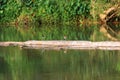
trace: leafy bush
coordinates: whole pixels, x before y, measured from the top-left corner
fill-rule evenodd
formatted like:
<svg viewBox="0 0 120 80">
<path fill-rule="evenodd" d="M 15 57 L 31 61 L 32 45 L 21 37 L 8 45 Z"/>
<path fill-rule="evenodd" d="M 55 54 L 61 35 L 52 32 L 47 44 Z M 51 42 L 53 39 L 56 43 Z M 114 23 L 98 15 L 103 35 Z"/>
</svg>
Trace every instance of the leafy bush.
<svg viewBox="0 0 120 80">
<path fill-rule="evenodd" d="M 7 3 L 7 0 L 0 0 L 0 18 L 5 17 L 4 16 L 4 10 L 6 6 L 5 4 Z M 1 20 L 2 19 L 0 19 L 0 20 Z"/>
<path fill-rule="evenodd" d="M 33 3 L 33 0 L 21 0 L 22 5 L 29 6 Z"/>
<path fill-rule="evenodd" d="M 72 21 L 77 18 L 78 19 L 85 18 L 90 15 L 90 1 L 88 0 L 89 1 L 79 0 L 74 1 L 76 0 L 67 1 L 69 0 L 65 1 L 67 0 L 56 0 L 54 1 L 50 0 L 46 0 L 43 2 L 42 0 L 37 4 L 39 4 L 38 6 L 38 10 L 37 14 L 38 13 L 37 15 L 39 15 L 40 19 L 48 21 L 48 22 L 53 21 L 59 22 L 60 21 L 69 21 L 73 20 Z"/>
<path fill-rule="evenodd" d="M 32 19 L 35 20 L 40 20 L 51 23 L 52 22 L 67 21 L 75 19 L 73 18 L 83 17 L 83 18 L 87 16 L 89 16 L 90 10 L 89 4 L 90 2 L 82 0 L 78 0 L 74 1 L 74 0 L 69 1 L 63 0 L 8 0 L 10 1 L 4 0 L 0 0 L 0 13 L 1 21 L 12 21 L 16 19 L 19 15 L 28 14 L 26 15 L 32 16 L 29 14 L 33 14 L 36 16 Z"/>
<path fill-rule="evenodd" d="M 1 20 L 3 22 L 8 21 L 6 22 L 11 21 L 15 19 L 19 16 L 22 9 L 21 10 L 21 6 L 17 1 L 13 0 L 7 0 L 9 1 L 5 1 L 7 2 L 2 5 L 6 7 L 3 7 L 2 11 L 0 12 L 2 13 L 0 21 Z M 4 1 L 5 0 L 3 0 L 3 1 Z"/>
<path fill-rule="evenodd" d="M 71 21 L 72 22 L 76 22 L 76 20 L 78 21 L 82 20 L 86 18 L 89 18 L 91 14 L 90 13 L 92 12 L 90 12 L 92 8 L 89 6 L 93 5 L 91 4 L 92 0 L 0 0 L 0 21 L 15 21 L 13 20 L 20 18 L 18 17 L 22 15 L 23 17 L 27 15 L 28 17 L 29 15 L 32 20 L 33 21 L 37 21 L 35 22 L 40 21 L 50 23 L 67 22 Z M 103 6 L 104 5 L 108 3 L 110 3 L 110 1 L 114 1 L 115 3 L 115 0 L 102 0 L 104 1 L 98 0 L 95 1 L 93 0 L 95 2 L 102 2 Z M 119 0 L 117 0 L 118 3 Z M 32 19 L 31 17 L 32 15 Z M 99 7 L 99 4 L 98 5 Z"/>
</svg>

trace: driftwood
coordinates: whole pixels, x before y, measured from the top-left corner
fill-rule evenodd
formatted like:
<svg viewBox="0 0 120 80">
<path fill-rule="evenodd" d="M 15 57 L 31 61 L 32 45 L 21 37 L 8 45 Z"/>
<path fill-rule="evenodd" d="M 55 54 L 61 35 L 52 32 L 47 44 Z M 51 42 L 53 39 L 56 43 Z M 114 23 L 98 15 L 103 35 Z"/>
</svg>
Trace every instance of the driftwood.
<svg viewBox="0 0 120 80">
<path fill-rule="evenodd" d="M 120 50 L 120 42 L 106 41 L 102 42 L 98 42 L 84 41 L 27 41 L 25 42 L 0 42 L 0 46 L 18 46 L 23 49 L 58 49 L 56 50 L 63 49 L 75 49 L 82 50 L 80 49 L 87 50 L 92 50 L 96 49 L 107 50 Z"/>
<path fill-rule="evenodd" d="M 102 22 L 106 23 L 107 22 L 108 22 L 117 17 L 118 11 L 119 13 L 120 4 L 119 4 L 117 5 L 116 5 L 108 9 L 101 14 L 99 16 Z"/>
</svg>

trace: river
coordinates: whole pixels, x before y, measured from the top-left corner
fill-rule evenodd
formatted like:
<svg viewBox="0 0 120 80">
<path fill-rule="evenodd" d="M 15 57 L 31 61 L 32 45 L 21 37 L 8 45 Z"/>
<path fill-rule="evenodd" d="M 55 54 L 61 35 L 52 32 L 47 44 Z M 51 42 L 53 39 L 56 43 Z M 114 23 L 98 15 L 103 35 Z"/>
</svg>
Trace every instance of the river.
<svg viewBox="0 0 120 80">
<path fill-rule="evenodd" d="M 110 50 L 112 51 L 106 50 L 68 50 L 64 49 L 58 50 L 35 49 L 23 49 L 19 47 L 9 46 L 11 47 L 0 47 L 0 80 L 114 80 L 120 80 L 120 51 L 118 50 Z M 94 25 L 88 26 L 89 25 L 79 26 L 75 26 L 71 25 L 71 26 L 67 25 L 67 26 L 62 25 L 58 26 L 54 25 L 55 26 L 47 26 L 43 25 L 45 26 L 35 27 L 23 27 L 25 26 L 17 27 L 8 26 L 6 27 L 0 27 L 0 41 L 17 41 L 38 40 L 70 40 L 99 41 L 104 41 L 119 40 L 119 30 L 118 26 L 116 26 L 112 28 L 106 25 L 102 25 L 102 26 L 98 25 Z"/>
</svg>

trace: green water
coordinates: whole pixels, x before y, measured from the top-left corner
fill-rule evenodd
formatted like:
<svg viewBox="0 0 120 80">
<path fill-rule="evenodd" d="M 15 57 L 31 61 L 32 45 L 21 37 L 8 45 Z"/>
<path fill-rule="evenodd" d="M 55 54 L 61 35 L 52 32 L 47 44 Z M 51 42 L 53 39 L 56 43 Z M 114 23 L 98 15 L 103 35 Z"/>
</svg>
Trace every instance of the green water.
<svg viewBox="0 0 120 80">
<path fill-rule="evenodd" d="M 0 47 L 0 80 L 114 80 L 120 80 L 120 51 L 106 51 L 86 50 L 88 51 L 80 50 L 61 50 L 57 51 L 49 50 L 35 50 L 21 49 L 17 47 Z"/>
<path fill-rule="evenodd" d="M 35 25 L 27 26 L 21 26 L 17 27 L 13 26 L 4 26 L 0 25 L 0 41 L 18 41 L 35 40 L 82 40 L 99 41 L 103 41 L 107 40 L 120 39 L 120 35 L 119 37 L 120 31 L 120 25 L 114 25 L 111 27 L 109 27 L 105 25 L 89 25 L 85 24 L 87 25 L 81 25 L 77 26 L 73 25 L 43 25 L 36 27 Z"/>
<path fill-rule="evenodd" d="M 120 51 L 114 51 L 94 50 L 46 50 L 42 49 L 37 50 L 29 49 L 22 49 L 18 47 L 0 47 L 0 80 L 120 80 Z M 21 27 L 9 26 L 0 26 L 0 41 L 17 41 L 38 40 L 83 40 L 100 41 L 104 41 L 108 40 L 117 39 L 119 40 L 119 25 L 115 26 L 110 25 L 109 27 L 106 25 L 89 25 L 91 26 L 86 25 L 82 26 L 66 25 L 57 25 L 47 26 L 43 25 L 38 27 L 19 26 Z M 111 37 L 107 36 L 105 35 L 110 35 Z"/>
</svg>

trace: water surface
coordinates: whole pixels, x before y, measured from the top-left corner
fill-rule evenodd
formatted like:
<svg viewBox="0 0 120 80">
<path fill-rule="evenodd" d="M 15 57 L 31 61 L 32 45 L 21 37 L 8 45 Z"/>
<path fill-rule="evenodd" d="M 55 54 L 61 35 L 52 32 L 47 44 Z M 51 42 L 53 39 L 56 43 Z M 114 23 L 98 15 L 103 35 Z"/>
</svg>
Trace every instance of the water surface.
<svg viewBox="0 0 120 80">
<path fill-rule="evenodd" d="M 114 51 L 94 50 L 47 50 L 41 49 L 37 50 L 29 49 L 22 49 L 18 47 L 0 47 L 0 80 L 114 80 L 120 80 L 120 51 Z M 87 40 L 94 41 L 119 40 L 119 34 L 120 32 L 119 25 L 115 26 L 111 25 L 110 26 L 106 25 L 86 25 L 82 26 L 66 25 L 41 25 L 43 26 L 36 27 L 32 26 L 28 27 L 24 26 L 17 27 L 13 26 L 0 26 L 0 41 L 17 41 L 38 40 L 82 40 L 89 41 Z"/>
<path fill-rule="evenodd" d="M 22 26 L 22 25 L 18 27 L 16 26 L 2 26 L 1 24 L 0 29 L 0 41 L 19 41 L 36 40 L 83 40 L 98 41 L 119 40 L 120 38 L 119 33 L 120 35 L 120 26 L 118 25 L 89 25 L 85 24 L 87 25 L 81 25 L 77 26 L 73 25 L 49 25 L 33 26 L 35 25 L 27 26 Z"/>
<path fill-rule="evenodd" d="M 17 47 L 0 47 L 0 80 L 111 80 L 115 79 L 116 80 L 120 80 L 120 51 L 112 51 L 94 50 L 86 50 L 88 51 L 82 50 L 41 50 L 37 50 L 21 49 Z"/>
</svg>

